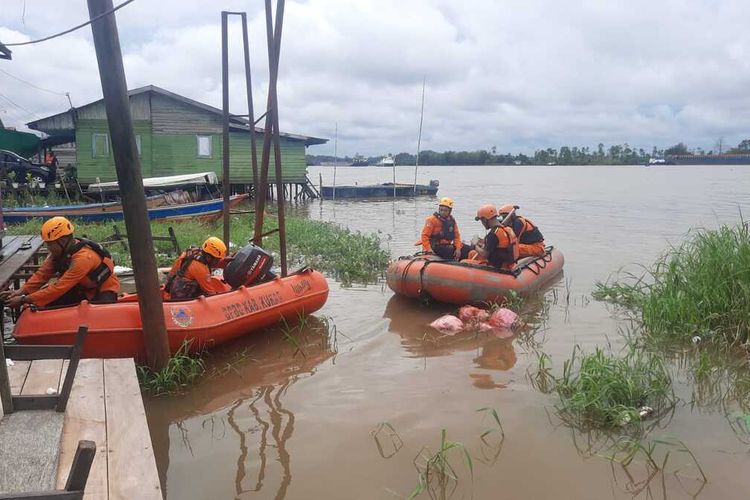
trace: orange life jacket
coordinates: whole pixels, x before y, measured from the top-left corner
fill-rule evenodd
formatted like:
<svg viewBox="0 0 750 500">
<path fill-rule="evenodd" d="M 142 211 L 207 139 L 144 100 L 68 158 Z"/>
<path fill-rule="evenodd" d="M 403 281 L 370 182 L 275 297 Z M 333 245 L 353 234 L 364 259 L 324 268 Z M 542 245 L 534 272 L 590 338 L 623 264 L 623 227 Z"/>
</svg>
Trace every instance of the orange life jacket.
<svg viewBox="0 0 750 500">
<path fill-rule="evenodd" d="M 497 239 L 497 246 L 494 248 L 488 248 L 489 254 L 488 262 L 495 267 L 507 269 L 512 268 L 514 264 L 519 258 L 518 240 L 512 228 L 505 226 L 499 226 L 490 230 L 490 234 L 494 234 Z"/>
<path fill-rule="evenodd" d="M 543 241 L 543 236 L 539 229 L 532 222 L 525 218 L 520 216 L 516 216 L 513 221 L 512 226 L 520 244 L 534 244 Z"/>
</svg>

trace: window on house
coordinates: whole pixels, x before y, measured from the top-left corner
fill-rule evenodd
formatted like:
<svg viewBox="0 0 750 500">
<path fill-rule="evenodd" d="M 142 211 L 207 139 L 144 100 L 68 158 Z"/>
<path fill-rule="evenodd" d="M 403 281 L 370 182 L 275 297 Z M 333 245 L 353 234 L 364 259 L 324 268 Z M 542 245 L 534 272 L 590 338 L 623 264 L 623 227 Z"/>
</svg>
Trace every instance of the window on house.
<svg viewBox="0 0 750 500">
<path fill-rule="evenodd" d="M 198 157 L 209 158 L 212 156 L 212 137 L 207 135 L 197 135 L 197 143 Z"/>
<path fill-rule="evenodd" d="M 142 157 L 141 140 L 141 136 L 139 135 L 135 135 L 135 139 L 137 148 L 138 156 L 140 158 Z"/>
<path fill-rule="evenodd" d="M 92 135 L 92 155 L 94 158 L 101 157 L 109 157 L 109 140 L 107 134 L 98 134 L 96 133 Z"/>
</svg>

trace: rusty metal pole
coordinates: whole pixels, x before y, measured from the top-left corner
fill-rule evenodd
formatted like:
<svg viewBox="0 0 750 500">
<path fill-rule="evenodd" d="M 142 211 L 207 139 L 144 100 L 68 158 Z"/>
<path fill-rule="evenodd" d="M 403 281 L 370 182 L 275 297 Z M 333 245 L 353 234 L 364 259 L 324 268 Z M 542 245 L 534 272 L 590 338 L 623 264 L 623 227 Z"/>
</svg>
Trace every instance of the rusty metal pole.
<svg viewBox="0 0 750 500">
<path fill-rule="evenodd" d="M 284 8 L 284 0 L 278 0 L 275 23 L 274 33 L 269 32 L 269 44 L 273 43 L 273 57 L 269 60 L 272 75 L 269 86 L 269 96 L 273 127 L 273 137 L 275 168 L 275 174 L 277 190 L 277 203 L 279 236 L 281 277 L 287 276 L 287 262 L 285 220 L 285 209 L 284 205 L 285 199 L 282 171 L 278 108 L 277 87 Z"/>
<path fill-rule="evenodd" d="M 226 245 L 229 246 L 230 240 L 230 208 L 229 204 L 230 196 L 230 175 L 229 162 L 230 158 L 229 145 L 229 81 L 228 58 L 228 18 L 229 12 L 221 11 L 222 33 L 222 79 L 223 131 L 222 136 L 223 150 L 222 154 L 223 176 L 222 182 L 223 190 L 223 239 Z"/>
<path fill-rule="evenodd" d="M 91 23 L 117 176 L 121 194 L 125 223 L 129 240 L 146 350 L 147 362 L 152 369 L 159 370 L 167 364 L 170 355 L 159 284 L 150 223 L 148 217 L 140 163 L 136 145 L 115 15 L 110 14 Z M 87 0 L 90 19 L 113 9 L 112 0 Z"/>
<path fill-rule="evenodd" d="M 267 100 L 264 130 L 264 137 L 260 170 L 259 187 L 257 191 L 256 209 L 253 242 L 257 245 L 261 245 L 263 232 L 264 212 L 268 189 L 268 173 L 270 154 L 272 127 L 271 104 L 270 87 L 271 83 L 269 81 L 269 94 Z M 265 0 L 266 23 L 268 38 L 269 68 L 270 66 L 269 80 L 272 81 L 275 79 L 271 62 L 273 59 L 274 45 L 272 38 L 271 0 Z"/>
<path fill-rule="evenodd" d="M 257 144 L 256 146 L 254 108 L 253 103 L 249 49 L 247 21 L 246 12 L 241 14 L 242 20 L 244 55 L 246 83 L 246 89 L 248 108 L 248 118 L 250 130 L 251 161 L 253 177 L 253 188 L 256 192 L 255 201 L 255 208 L 257 214 L 259 209 L 257 205 L 258 199 L 257 195 L 258 183 Z"/>
</svg>

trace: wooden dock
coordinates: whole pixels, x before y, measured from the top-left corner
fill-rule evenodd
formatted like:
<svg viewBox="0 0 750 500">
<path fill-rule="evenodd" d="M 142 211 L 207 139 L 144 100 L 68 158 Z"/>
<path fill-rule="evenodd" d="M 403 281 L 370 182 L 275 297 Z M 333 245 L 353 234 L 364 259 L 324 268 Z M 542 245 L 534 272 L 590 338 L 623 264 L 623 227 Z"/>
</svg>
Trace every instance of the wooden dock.
<svg viewBox="0 0 750 500">
<path fill-rule="evenodd" d="M 82 359 L 79 364 L 70 397 L 63 417 L 57 452 L 40 463 L 39 457 L 29 457 L 27 453 L 0 448 L 1 453 L 11 453 L 11 457 L 0 456 L 0 469 L 5 477 L 0 476 L 0 484 L 13 480 L 7 472 L 20 469 L 7 461 L 15 458 L 33 462 L 38 470 L 22 471 L 20 481 L 42 480 L 46 470 L 50 476 L 48 485 L 34 485 L 31 490 L 64 488 L 79 439 L 96 442 L 96 454 L 86 485 L 84 499 L 162 499 L 162 493 L 133 359 Z M 35 361 L 18 361 L 8 367 L 11 389 L 14 394 L 45 394 L 49 388 L 60 390 L 67 366 L 63 360 L 39 360 Z M 0 434 L 10 418 L 33 419 L 56 418 L 53 411 L 23 411 L 11 414 L 0 423 Z M 39 441 L 39 436 L 16 436 L 31 442 Z M 57 461 L 57 467 L 48 467 Z"/>
</svg>

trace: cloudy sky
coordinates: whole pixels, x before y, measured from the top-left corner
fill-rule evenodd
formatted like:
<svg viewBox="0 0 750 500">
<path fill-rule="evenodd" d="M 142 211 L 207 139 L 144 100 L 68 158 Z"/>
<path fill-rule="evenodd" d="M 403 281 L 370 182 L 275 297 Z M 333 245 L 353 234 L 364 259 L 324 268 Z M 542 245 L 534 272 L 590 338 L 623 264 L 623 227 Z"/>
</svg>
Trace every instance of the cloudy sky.
<svg viewBox="0 0 750 500">
<path fill-rule="evenodd" d="M 337 122 L 339 153 L 372 155 L 416 151 L 422 80 L 427 78 L 422 149 L 465 150 L 497 148 L 499 152 L 532 152 L 535 148 L 623 143 L 649 150 L 683 141 L 690 146 L 712 149 L 720 137 L 731 146 L 750 135 L 750 2 L 744 0 L 370 0 L 287 0 L 284 21 L 279 89 L 281 129 L 285 131 L 333 139 Z M 262 0 L 137 0 L 116 13 L 129 88 L 152 84 L 215 106 L 221 106 L 220 10 L 249 12 L 256 110 L 264 107 L 267 85 L 267 64 Z M 59 39 L 39 44 L 13 48 L 13 61 L 0 60 L 0 117 L 7 126 L 22 126 L 25 122 L 67 109 L 66 91 L 77 106 L 102 97 L 89 26 Z M 87 19 L 86 0 L 0 0 L 0 42 L 9 43 L 33 39 L 66 29 Z M 233 113 L 246 113 L 240 25 L 232 24 L 230 52 Z M 332 154 L 333 140 L 327 145 L 309 148 L 309 154 Z"/>
</svg>

